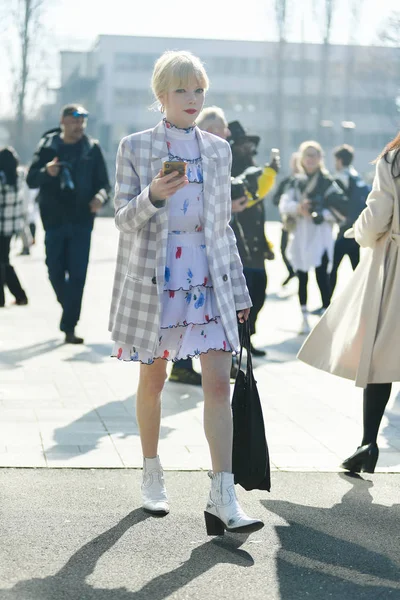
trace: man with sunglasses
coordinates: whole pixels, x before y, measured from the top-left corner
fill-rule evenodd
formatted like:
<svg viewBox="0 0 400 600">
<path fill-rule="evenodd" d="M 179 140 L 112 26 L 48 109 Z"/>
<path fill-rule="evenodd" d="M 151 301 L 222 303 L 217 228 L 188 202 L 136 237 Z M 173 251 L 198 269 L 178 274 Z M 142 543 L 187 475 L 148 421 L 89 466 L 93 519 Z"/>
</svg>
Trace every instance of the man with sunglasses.
<svg viewBox="0 0 400 600">
<path fill-rule="evenodd" d="M 75 328 L 79 319 L 88 263 L 92 230 L 96 213 L 107 202 L 110 186 L 105 162 L 98 142 L 85 134 L 88 112 L 79 104 L 69 104 L 62 108 L 60 126 L 45 133 L 42 138 L 34 155 L 27 177 L 28 186 L 33 189 L 39 188 L 38 202 L 45 233 L 46 262 L 48 269 L 49 278 L 62 309 L 60 328 L 65 334 L 65 343 L 82 344 L 84 339 L 75 335 Z"/>
</svg>

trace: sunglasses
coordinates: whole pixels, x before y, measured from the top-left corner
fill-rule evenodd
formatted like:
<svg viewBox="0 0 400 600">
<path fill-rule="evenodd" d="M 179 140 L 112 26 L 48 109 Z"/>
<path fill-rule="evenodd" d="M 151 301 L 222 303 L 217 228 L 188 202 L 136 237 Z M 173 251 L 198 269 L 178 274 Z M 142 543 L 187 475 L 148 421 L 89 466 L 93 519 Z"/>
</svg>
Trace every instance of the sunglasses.
<svg viewBox="0 0 400 600">
<path fill-rule="evenodd" d="M 83 111 L 76 110 L 69 112 L 63 116 L 72 116 L 76 118 L 87 118 L 89 114 L 90 113 Z"/>
</svg>

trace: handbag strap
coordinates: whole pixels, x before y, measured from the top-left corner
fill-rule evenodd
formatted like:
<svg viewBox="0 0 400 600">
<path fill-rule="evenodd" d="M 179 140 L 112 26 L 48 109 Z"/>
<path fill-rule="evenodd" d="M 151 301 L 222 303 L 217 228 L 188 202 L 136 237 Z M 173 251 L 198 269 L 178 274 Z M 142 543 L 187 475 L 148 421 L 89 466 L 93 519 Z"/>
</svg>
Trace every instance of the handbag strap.
<svg viewBox="0 0 400 600">
<path fill-rule="evenodd" d="M 250 335 L 250 326 L 249 319 L 239 325 L 240 348 L 239 361 L 238 368 L 241 369 L 243 349 L 245 349 L 247 353 L 247 357 L 246 374 L 250 373 L 253 369 L 252 364 L 252 360 L 250 346 L 251 348 Z"/>
</svg>

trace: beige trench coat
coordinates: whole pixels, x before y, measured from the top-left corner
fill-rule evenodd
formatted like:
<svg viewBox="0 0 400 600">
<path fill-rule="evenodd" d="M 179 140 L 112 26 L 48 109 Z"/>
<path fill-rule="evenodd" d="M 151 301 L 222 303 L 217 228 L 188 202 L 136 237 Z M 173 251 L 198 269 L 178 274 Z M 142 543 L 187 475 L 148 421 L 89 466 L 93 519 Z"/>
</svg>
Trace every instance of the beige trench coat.
<svg viewBox="0 0 400 600">
<path fill-rule="evenodd" d="M 344 290 L 332 303 L 324 315 L 305 341 L 298 355 L 300 360 L 324 371 L 355 381 L 356 386 L 364 387 L 369 383 L 388 383 L 400 380 L 400 233 L 399 222 L 400 200 L 400 178 L 394 179 L 391 174 L 391 165 L 383 158 L 378 161 L 372 190 L 368 198 L 366 207 L 354 225 L 354 237 L 364 250 L 359 264 Z M 395 152 L 390 152 L 388 158 L 391 164 Z"/>
</svg>

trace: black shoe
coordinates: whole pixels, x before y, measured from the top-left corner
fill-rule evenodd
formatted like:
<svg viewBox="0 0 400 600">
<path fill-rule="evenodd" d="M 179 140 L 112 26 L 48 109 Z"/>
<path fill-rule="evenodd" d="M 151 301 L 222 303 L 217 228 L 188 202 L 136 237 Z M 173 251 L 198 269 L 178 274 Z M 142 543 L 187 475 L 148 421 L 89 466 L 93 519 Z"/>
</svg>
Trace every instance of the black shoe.
<svg viewBox="0 0 400 600">
<path fill-rule="evenodd" d="M 265 357 L 267 354 L 267 352 L 263 350 L 254 348 L 254 347 L 252 344 L 250 347 L 251 354 L 256 357 Z"/>
<path fill-rule="evenodd" d="M 179 367 L 173 367 L 169 379 L 169 381 L 182 383 L 186 384 L 191 385 L 201 386 L 202 382 L 201 374 L 197 373 L 194 369 L 190 369 Z"/>
<path fill-rule="evenodd" d="M 370 443 L 370 444 L 358 447 L 355 453 L 344 461 L 341 466 L 343 468 L 353 473 L 365 472 L 370 473 L 374 473 L 379 454 L 379 452 L 377 444 Z"/>
<path fill-rule="evenodd" d="M 23 306 L 28 304 L 28 300 L 26 296 L 15 300 L 14 303 L 14 304 L 19 306 Z"/>
<path fill-rule="evenodd" d="M 65 334 L 65 343 L 74 344 L 82 344 L 84 343 L 84 339 L 80 337 L 76 336 L 74 332 L 70 332 Z"/>
<path fill-rule="evenodd" d="M 288 277 L 282 282 L 282 287 L 286 286 L 289 282 L 292 279 L 296 276 L 295 273 L 289 273 Z"/>
</svg>

